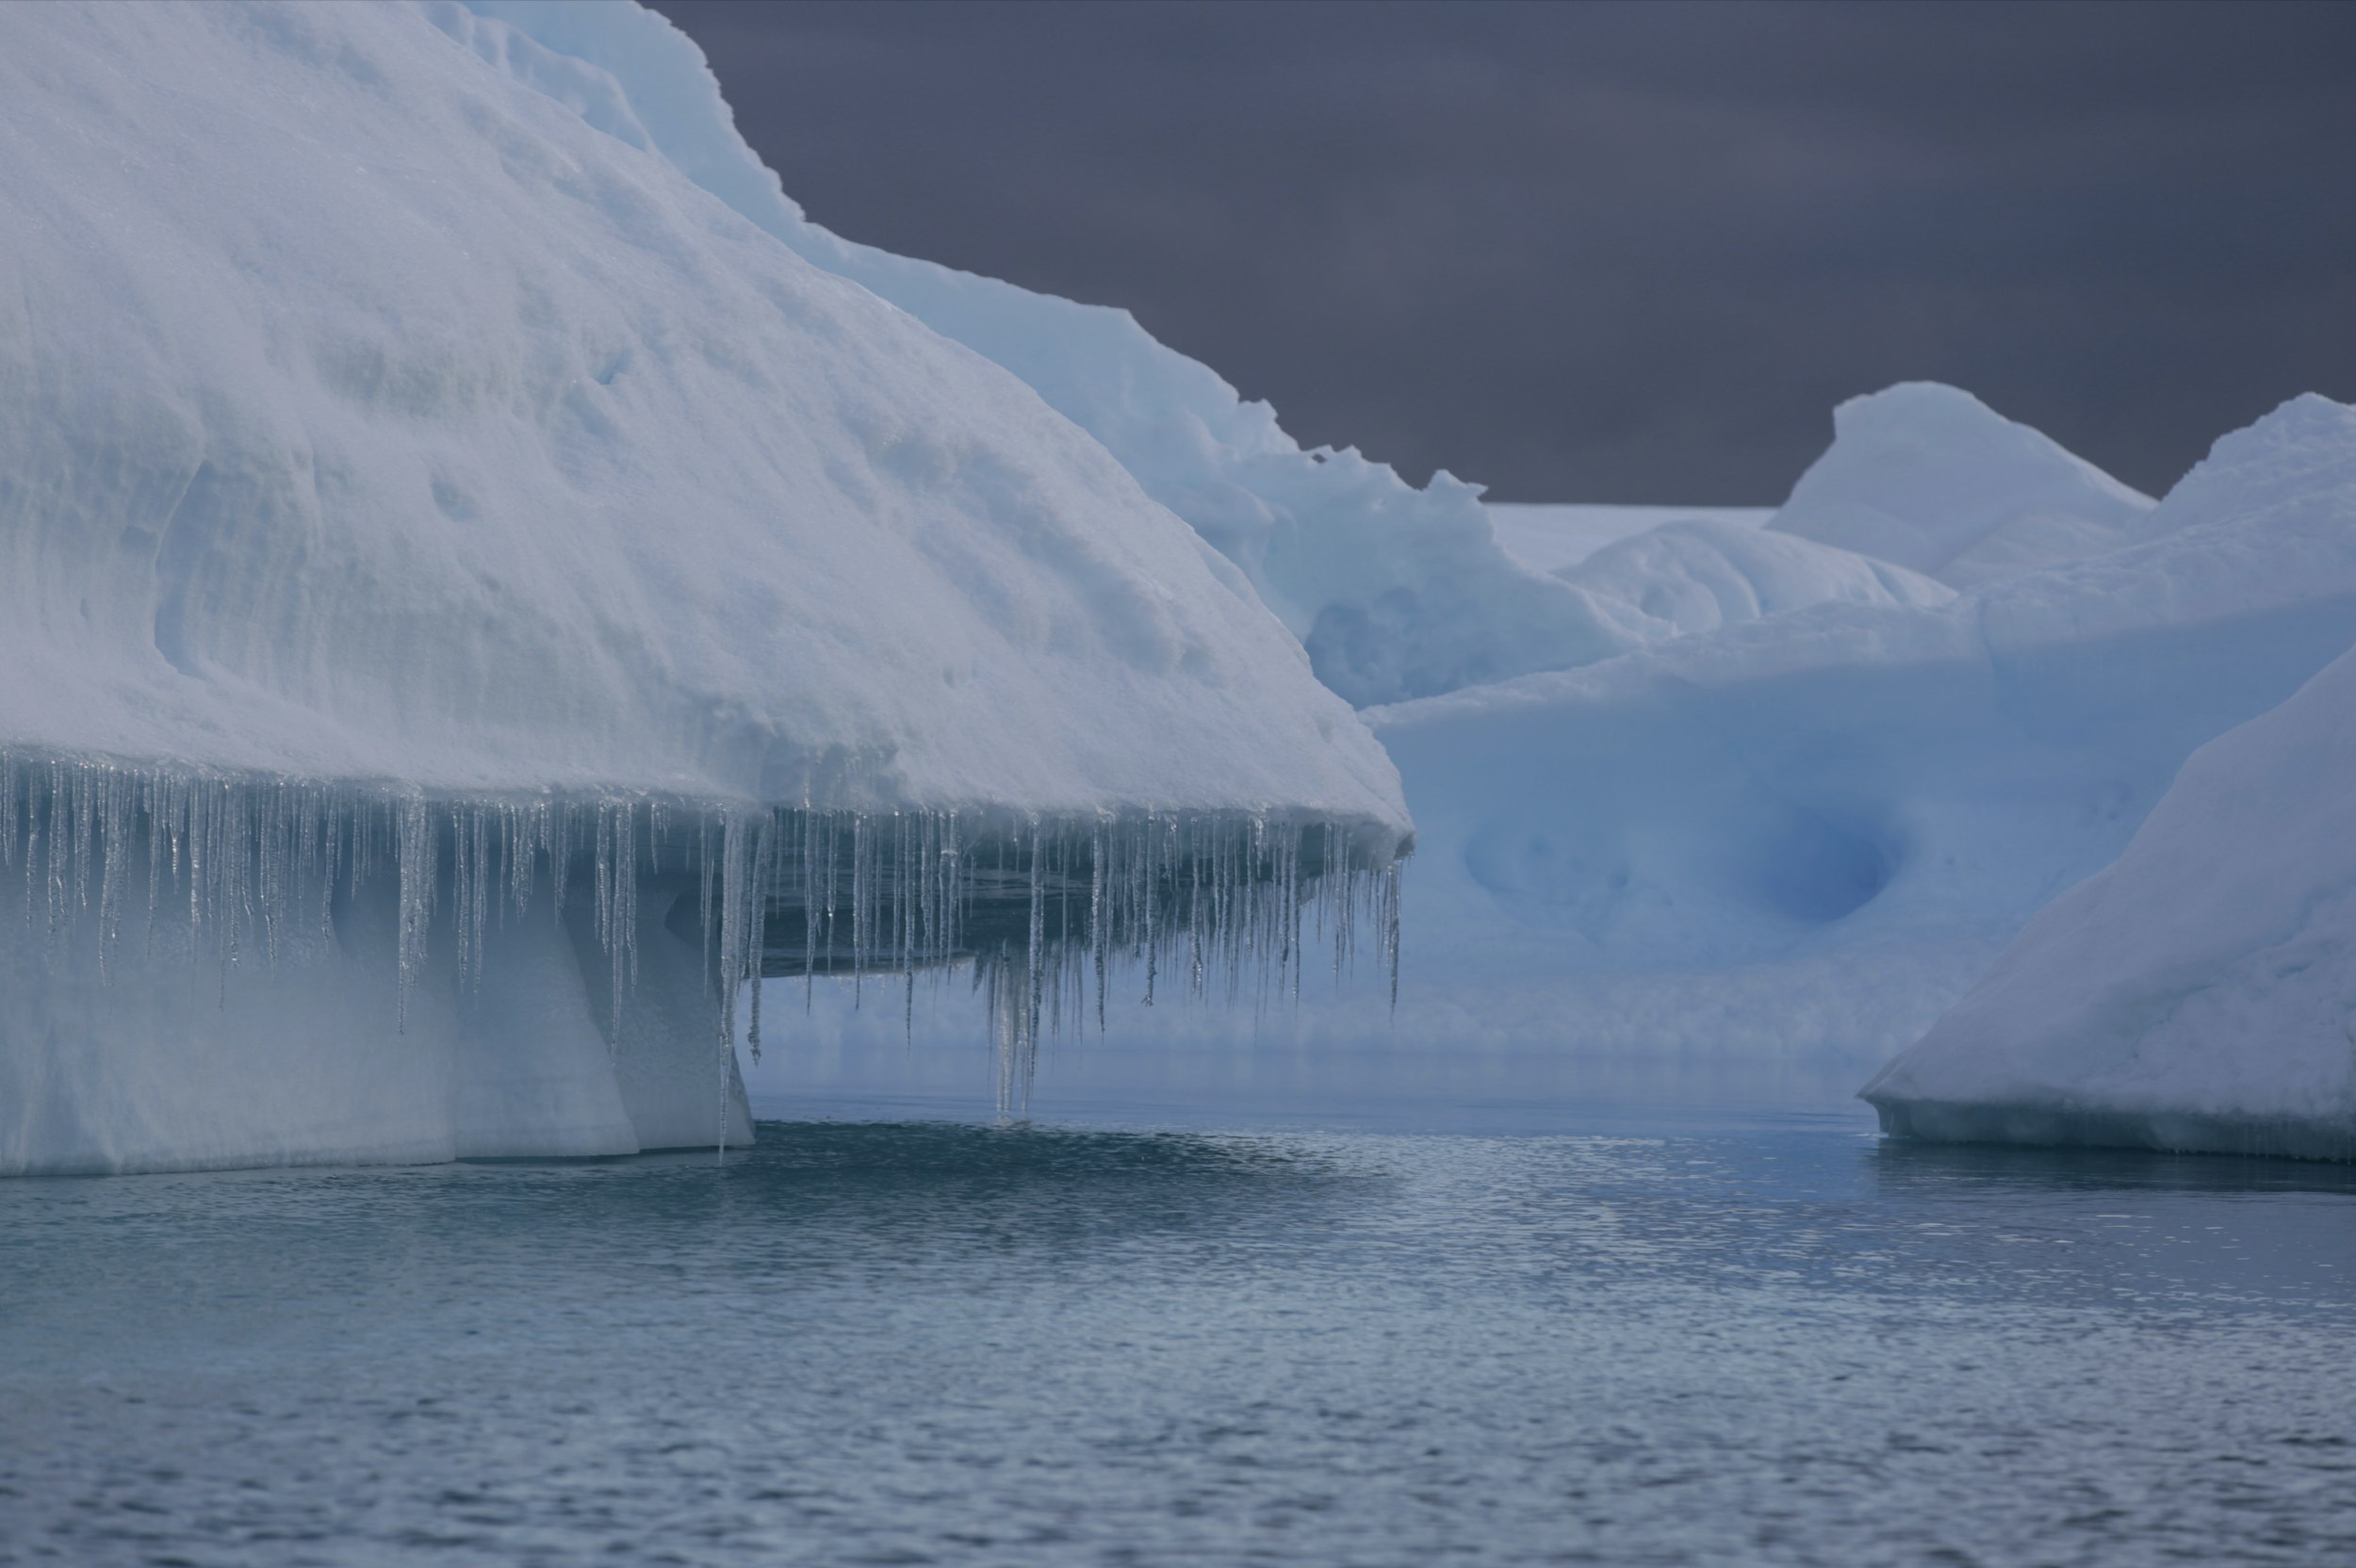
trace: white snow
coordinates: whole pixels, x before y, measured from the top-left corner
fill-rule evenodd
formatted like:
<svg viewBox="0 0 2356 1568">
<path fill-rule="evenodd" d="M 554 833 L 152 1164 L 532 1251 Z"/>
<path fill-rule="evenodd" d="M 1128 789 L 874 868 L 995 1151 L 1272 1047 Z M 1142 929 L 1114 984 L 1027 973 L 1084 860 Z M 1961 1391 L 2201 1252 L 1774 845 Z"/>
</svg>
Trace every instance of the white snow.
<svg viewBox="0 0 2356 1568">
<path fill-rule="evenodd" d="M 1699 520 L 1752 529 L 1761 528 L 1775 515 L 1773 507 L 1693 507 L 1566 503 L 1517 503 L 1484 501 L 1483 505 L 1500 547 L 1515 562 L 1534 571 L 1551 574 L 1580 564 L 1604 547 L 1669 523 Z"/>
<path fill-rule="evenodd" d="M 1401 769 L 1421 837 L 1402 935 L 1401 1026 L 1475 1044 L 1556 1037 L 1572 1050 L 1817 1058 L 1834 1053 L 1869 1067 L 1919 1036 L 2038 906 L 2113 859 L 2195 747 L 2275 705 L 2356 640 L 2356 520 L 2338 478 L 2356 458 L 2356 411 L 2311 396 L 2225 439 L 2150 519 L 2150 542 L 1927 604 L 1831 602 L 1671 641 L 1585 669 L 1532 676 L 1367 714 Z"/>
<path fill-rule="evenodd" d="M 2356 774 L 2356 652 L 2338 659 L 2290 700 L 2197 751 L 2119 859 L 2040 910 L 1975 988 L 1864 1089 L 1890 1132 L 1950 1140 L 2145 1145 L 2161 1149 L 2356 1157 L 2356 800 L 2346 786 Z"/>
<path fill-rule="evenodd" d="M 1800 479 L 1768 528 L 1872 556 L 1963 588 L 2118 548 L 2155 504 L 2033 429 L 2004 418 L 1968 393 L 1937 384 L 1910 382 L 1844 402 L 1836 409 L 1834 444 Z"/>
<path fill-rule="evenodd" d="M 571 786 L 858 808 L 1015 805 L 1028 810 L 1255 806 L 1404 823 L 1386 762 L 1236 575 L 1018 381 L 779 246 L 667 167 L 499 76 L 405 7 L 11 7 L 0 90 L 17 154 L 0 171 L 0 222 L 10 270 L 0 363 L 0 509 L 11 566 L 0 583 L 0 736 L 18 745 L 476 792 Z"/>
<path fill-rule="evenodd" d="M 834 897 L 810 813 L 843 824 L 844 926 L 908 911 L 867 953 L 948 951 L 918 934 L 915 855 L 996 841 L 1039 909 L 1057 842 L 1039 821 L 1138 860 L 1147 903 L 1174 858 L 1219 849 L 1221 886 L 1387 862 L 1410 829 L 1390 762 L 1240 574 L 1023 382 L 857 285 L 811 265 L 690 179 L 644 133 L 679 106 L 458 7 L 227 4 L 0 7 L 0 666 L 1 891 L 29 912 L 0 926 L 12 999 L 0 1032 L 0 1170 L 601 1150 L 714 1136 L 731 1092 L 712 1040 L 761 944 L 763 898 Z M 632 6 L 530 8 L 534 24 L 624 40 L 678 35 Z M 239 1051 L 270 1091 L 190 1083 Z M 516 1084 L 572 1083 L 535 1121 Z M 1227 935 L 1266 915 L 1253 894 L 1212 920 Z M 506 918 L 565 939 L 497 937 Z"/>
<path fill-rule="evenodd" d="M 1891 1132 L 1951 1140 L 2140 1145 L 2164 1149 L 2356 1158 L 2356 651 L 2341 656 L 2286 701 L 2196 751 L 2119 858 L 2039 911 L 1974 988 L 1863 1090 Z M 2226 443 L 2168 498 L 2154 527 L 2264 534 L 2312 529 L 2356 534 L 2356 411 L 2311 396 Z"/>
<path fill-rule="evenodd" d="M 1661 636 L 1704 632 L 1735 622 L 1785 613 L 1822 602 L 1909 606 L 1943 605 L 1955 591 L 1931 579 L 1882 561 L 1806 539 L 1713 520 L 1690 519 L 1662 525 L 1611 544 L 1558 575 L 1599 596 L 1625 602 L 1661 626 Z"/>
<path fill-rule="evenodd" d="M 1051 406 L 1102 442 L 1151 496 L 1183 517 L 1247 576 L 1261 598 L 1306 647 L 1320 678 L 1356 704 L 1391 701 L 1605 658 L 1640 645 L 1650 632 L 1610 603 L 1515 564 L 1498 545 L 1474 487 L 1442 472 L 1420 491 L 1353 449 L 1303 449 L 1281 430 L 1268 403 L 1245 400 L 1215 371 L 1155 342 L 1125 310 L 1082 304 L 850 242 L 810 221 L 742 139 L 698 48 L 654 12 L 594 0 L 474 0 L 469 12 L 449 4 L 433 8 L 436 21 L 526 86 L 553 97 L 613 136 L 652 150 L 815 265 L 852 280 L 1019 376 Z"/>
</svg>

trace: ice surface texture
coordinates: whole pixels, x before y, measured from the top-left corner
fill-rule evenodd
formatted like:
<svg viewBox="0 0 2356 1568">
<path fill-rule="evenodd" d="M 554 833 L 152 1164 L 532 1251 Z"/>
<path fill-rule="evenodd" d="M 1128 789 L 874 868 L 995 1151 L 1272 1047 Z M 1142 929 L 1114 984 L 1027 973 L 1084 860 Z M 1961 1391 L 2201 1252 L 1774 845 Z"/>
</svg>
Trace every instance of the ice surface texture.
<svg viewBox="0 0 2356 1568">
<path fill-rule="evenodd" d="M 2004 418 L 1966 392 L 1935 384 L 1911 382 L 1845 402 L 1835 410 L 1836 440 L 1802 477 L 1769 529 L 1862 553 L 1964 587 L 2118 548 L 2155 504 L 2028 427 Z"/>
<path fill-rule="evenodd" d="M 1256 1021 L 1248 1050 L 1236 1019 L 1167 1007 L 1124 1027 L 1125 1049 L 1058 1054 L 1054 1091 L 1075 1099 L 1284 1092 L 1311 1111 L 1397 1084 L 1401 1097 L 1731 1093 L 1843 1099 L 1956 1004 L 2039 908 L 2117 858 L 2196 749 L 2282 702 L 2356 641 L 2356 516 L 2347 469 L 2356 459 L 2356 410 L 2309 397 L 2221 441 L 2117 551 L 1955 593 L 1892 569 L 1924 602 L 1824 600 L 1657 642 L 1620 659 L 1372 710 L 1366 716 L 1399 765 L 1420 835 L 1401 926 L 1399 1009 L 1359 992 Z M 897 1019 L 864 1025 L 844 1008 L 809 1033 L 826 1055 L 756 1080 L 754 1093 L 786 1094 L 813 1079 L 887 1092 L 861 1066 L 861 1042 L 897 1037 Z M 1664 528 L 1656 587 L 1710 583 L 1683 546 Z M 1807 540 L 1773 535 L 1850 573 L 1872 564 Z M 971 1069 L 942 1054 L 925 1071 L 946 1092 Z"/>
<path fill-rule="evenodd" d="M 0 519 L 8 546 L 0 737 L 20 745 L 335 778 L 383 777 L 446 792 L 621 788 L 831 808 L 1286 808 L 1404 825 L 1389 766 L 1235 574 L 1144 495 L 1117 463 L 1010 376 L 794 255 L 656 160 L 494 73 L 408 8 L 226 7 L 11 9 L 3 89 L 19 152 L 0 173 L 11 280 L 0 355 Z"/>
<path fill-rule="evenodd" d="M 1717 522 L 1756 530 L 1772 519 L 1775 508 L 1688 508 L 1650 505 L 1630 506 L 1578 503 L 1515 503 L 1486 501 L 1482 502 L 1499 544 L 1513 559 L 1536 571 L 1553 573 L 1579 564 L 1604 547 L 1670 523 L 1694 520 Z"/>
<path fill-rule="evenodd" d="M 435 10 L 440 22 L 524 83 L 568 105 L 613 134 L 655 151 L 818 267 L 849 278 L 1013 373 L 1111 451 L 1154 498 L 1176 512 L 1248 576 L 1262 598 L 1305 645 L 1325 683 L 1356 703 L 1393 701 L 1604 658 L 1640 645 L 1647 633 L 1615 604 L 1516 564 L 1498 546 L 1474 487 L 1442 472 L 1420 491 L 1355 450 L 1305 450 L 1281 430 L 1268 404 L 1245 401 L 1214 370 L 1155 342 L 1125 310 L 1086 305 L 849 242 L 809 221 L 742 139 L 699 50 L 661 17 L 635 8 L 578 0 L 478 0 L 469 15 L 453 5 Z"/>
<path fill-rule="evenodd" d="M 2310 396 L 2226 438 L 2112 554 L 2017 576 L 1934 603 L 1825 602 L 1664 642 L 1611 662 L 1373 710 L 1368 717 L 1400 766 L 1420 834 L 1415 894 L 1406 910 L 1399 1031 L 1471 1048 L 1552 1049 L 1656 1060 L 1854 1061 L 1860 1078 L 1928 1028 L 2040 906 L 2115 859 L 2196 748 L 2281 703 L 2356 640 L 2356 411 Z M 2308 767 L 2284 788 L 2338 790 L 2342 774 Z M 1337 1038 L 1376 1021 L 1362 1011 L 1330 1025 Z M 2217 1039 L 2220 1054 L 2266 1048 Z"/>
<path fill-rule="evenodd" d="M 1289 874 L 1382 876 L 1409 831 L 1392 764 L 1239 574 L 1018 378 L 794 253 L 681 173 L 633 127 L 644 106 L 602 73 L 454 6 L 10 7 L 0 12 L 0 730 L 25 920 L 0 941 L 14 982 L 1 1168 L 40 1168 L 59 1148 L 83 1164 L 373 1156 L 505 1147 L 469 1072 L 562 1079 L 593 1052 L 614 1080 L 509 1152 L 589 1152 L 709 1136 L 725 1089 L 713 1020 L 760 945 L 747 922 L 776 892 L 752 873 L 764 834 L 809 836 L 824 822 L 957 824 L 961 844 L 1012 858 L 1121 826 L 1137 855 L 1173 830 L 1234 907 L 1183 918 L 1203 935 L 1282 925 Z M 594 1016 L 633 950 L 648 1039 L 694 1038 L 705 1077 L 692 1138 L 631 1100 L 630 1028 Z M 503 967 L 554 988 L 515 1051 L 561 1036 L 532 1066 L 486 1067 L 459 1003 L 434 1001 L 435 966 Z M 209 1110 L 171 1084 L 221 1068 L 181 1032 L 288 1061 L 341 1042 L 256 1097 L 221 1079 Z M 539 917 L 482 923 L 483 834 L 514 828 L 534 846 L 501 862 Z M 738 923 L 710 965 L 703 938 L 654 941 L 683 896 L 678 877 L 724 883 L 698 906 Z M 159 888 L 139 961 L 95 970 L 146 883 Z M 108 1060 L 160 1073 L 140 1104 L 108 1111 Z M 376 1076 L 403 1074 L 420 1119 L 369 1111 Z M 590 25 L 664 25 L 630 7 L 564 11 Z M 569 861 L 608 884 L 587 903 L 558 894 Z M 466 1007 L 522 1007 L 521 992 L 486 985 Z M 679 827 L 678 860 L 657 860 L 659 817 Z M 365 1048 L 387 1030 L 408 1043 L 387 1062 Z M 548 936 L 585 917 L 592 945 Z"/>
<path fill-rule="evenodd" d="M 1807 538 L 1712 520 L 1676 521 L 1609 545 L 1559 575 L 1600 596 L 1627 603 L 1661 627 L 1661 636 L 1683 635 L 1830 601 L 1870 605 L 1939 605 L 1954 597 L 1953 590 L 1913 571 L 1846 549 L 1820 545 Z"/>
<path fill-rule="evenodd" d="M 1974 988 L 1864 1089 L 1889 1131 L 1948 1140 L 2143 1145 L 2162 1149 L 2356 1158 L 2356 652 L 2334 661 L 2284 703 L 2216 739 L 2195 753 L 2119 859 L 2040 910 Z M 2356 411 L 2310 397 L 2219 447 L 2161 510 L 2193 514 L 2189 528 L 2218 529 L 2245 506 L 2280 534 L 2321 527 L 2356 534 Z"/>
</svg>

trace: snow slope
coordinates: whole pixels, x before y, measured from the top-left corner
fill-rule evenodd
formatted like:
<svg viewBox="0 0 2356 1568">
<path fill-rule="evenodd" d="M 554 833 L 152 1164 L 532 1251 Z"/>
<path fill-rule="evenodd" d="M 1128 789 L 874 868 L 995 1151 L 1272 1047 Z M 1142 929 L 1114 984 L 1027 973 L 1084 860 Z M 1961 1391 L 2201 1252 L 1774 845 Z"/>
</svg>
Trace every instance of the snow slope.
<svg viewBox="0 0 2356 1568">
<path fill-rule="evenodd" d="M 2105 1145 L 2356 1158 L 2356 802 L 2345 785 L 2356 773 L 2356 653 L 2340 658 L 2285 703 L 2199 750 L 2119 858 L 2041 910 L 1970 993 L 1863 1089 L 1889 1132 L 1942 1140 Z"/>
<path fill-rule="evenodd" d="M 1482 502 L 1500 547 L 1520 565 L 1549 574 L 1579 564 L 1604 547 L 1669 523 L 1693 520 L 1718 522 L 1752 529 L 1762 527 L 1774 516 L 1774 507 L 1687 507 L 1570 503 Z"/>
<path fill-rule="evenodd" d="M 1949 1140 L 2138 1145 L 2168 1149 L 2356 1158 L 2356 653 L 2343 654 L 2287 700 L 2196 751 L 2120 858 L 2042 909 L 1972 991 L 1864 1089 L 1890 1132 Z M 2277 527 L 2356 531 L 2356 412 L 2310 397 L 2227 444 L 2171 498 L 2155 523 L 2211 530 L 2252 503 Z"/>
<path fill-rule="evenodd" d="M 1808 539 L 1712 520 L 1690 519 L 1664 525 L 1606 546 L 1576 565 L 1561 568 L 1560 576 L 1597 596 L 1628 604 L 1660 626 L 1662 637 L 1702 632 L 1734 622 L 1784 613 L 1826 601 L 1876 605 L 1938 605 L 1954 598 L 1954 591 L 1926 577 L 1857 552 L 1817 544 Z"/>
<path fill-rule="evenodd" d="M 850 807 L 1019 805 L 1029 810 L 1254 804 L 1403 822 L 1387 764 L 1236 574 L 1144 495 L 1122 467 L 1009 375 L 793 254 L 669 169 L 499 75 L 403 8 L 11 8 L 0 93 L 15 155 L 0 171 L 8 284 L 0 329 L 0 735 L 13 744 L 477 791 L 574 785 Z"/>
<path fill-rule="evenodd" d="M 474 0 L 470 14 L 448 3 L 432 8 L 435 21 L 520 82 L 572 108 L 599 130 L 657 154 L 815 265 L 852 280 L 1007 369 L 1114 453 L 1151 496 L 1179 514 L 1247 575 L 1264 601 L 1306 646 L 1319 677 L 1354 703 L 1392 701 L 1612 656 L 1644 640 L 1614 606 L 1516 564 L 1498 546 L 1473 487 L 1443 473 L 1419 491 L 1355 450 L 1304 450 L 1282 431 L 1266 402 L 1246 401 L 1215 371 L 1155 342 L 1125 310 L 1086 305 L 849 242 L 809 221 L 741 138 L 698 48 L 657 14 L 602 0 Z"/>
<path fill-rule="evenodd" d="M 2149 516 L 2154 503 L 2028 427 L 2005 419 L 1966 392 L 1936 383 L 1908 383 L 1843 402 L 1834 411 L 1836 440 L 1798 482 L 1768 529 L 1867 554 L 1962 588 L 2116 549 Z"/>
<path fill-rule="evenodd" d="M 630 127 L 665 106 L 457 7 L 242 4 L 0 7 L 0 894 L 29 912 L 0 926 L 13 1004 L 0 1020 L 0 1171 L 623 1150 L 709 1139 L 743 1115 L 724 1041 L 738 978 L 770 963 L 764 912 L 863 925 L 847 963 L 955 950 L 954 897 L 932 870 L 994 841 L 1016 902 L 1128 854 L 1150 904 L 1175 866 L 1218 849 L 1248 921 L 1301 893 L 1287 878 L 1386 863 L 1410 830 L 1390 762 L 1238 572 L 1020 379 L 855 284 L 811 265 L 655 154 Z M 635 8 L 596 8 L 588 24 L 644 27 Z"/>
</svg>

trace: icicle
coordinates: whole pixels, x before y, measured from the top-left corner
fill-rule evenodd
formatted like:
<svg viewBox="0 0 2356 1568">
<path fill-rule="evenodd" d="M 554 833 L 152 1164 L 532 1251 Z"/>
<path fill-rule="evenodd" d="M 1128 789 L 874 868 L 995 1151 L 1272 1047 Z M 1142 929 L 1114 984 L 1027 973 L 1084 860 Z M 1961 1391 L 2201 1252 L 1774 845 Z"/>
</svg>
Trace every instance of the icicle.
<svg viewBox="0 0 2356 1568">
<path fill-rule="evenodd" d="M 402 797 L 395 806 L 396 850 L 400 886 L 398 947 L 397 1027 L 404 1033 L 407 1005 L 422 971 L 438 858 L 431 816 L 422 796 Z"/>
<path fill-rule="evenodd" d="M 122 923 L 144 854 L 149 939 L 172 898 L 184 896 L 192 948 L 220 961 L 223 990 L 258 928 L 270 965 L 283 965 L 299 912 L 323 940 L 335 939 L 338 889 L 359 899 L 387 868 L 398 872 L 396 1022 L 402 1029 L 433 940 L 450 940 L 461 984 L 496 985 L 485 946 L 494 904 L 522 918 L 538 893 L 540 860 L 560 922 L 574 862 L 585 853 L 595 878 L 591 924 L 609 960 L 612 1048 L 618 1053 L 637 969 L 640 867 L 696 887 L 721 1070 L 720 1142 L 725 1150 L 740 1007 L 754 1061 L 760 1061 L 769 910 L 798 908 L 806 987 L 820 973 L 895 973 L 911 1039 L 917 971 L 972 962 L 974 986 L 988 991 L 1002 1109 L 1024 1109 L 1039 1044 L 1093 1014 L 1104 1033 L 1117 968 L 1142 966 L 1144 1002 L 1154 1003 L 1164 965 L 1184 965 L 1190 996 L 1298 1000 L 1313 944 L 1331 939 L 1336 983 L 1355 963 L 1363 934 L 1397 1006 L 1401 866 L 1352 850 L 1343 824 L 1240 812 L 1148 811 L 1079 820 L 902 810 L 885 814 L 646 801 L 643 853 L 636 799 L 444 801 L 287 778 L 253 778 L 0 750 L 0 863 L 25 878 L 23 920 L 53 941 L 94 939 L 101 973 L 116 973 Z"/>
</svg>

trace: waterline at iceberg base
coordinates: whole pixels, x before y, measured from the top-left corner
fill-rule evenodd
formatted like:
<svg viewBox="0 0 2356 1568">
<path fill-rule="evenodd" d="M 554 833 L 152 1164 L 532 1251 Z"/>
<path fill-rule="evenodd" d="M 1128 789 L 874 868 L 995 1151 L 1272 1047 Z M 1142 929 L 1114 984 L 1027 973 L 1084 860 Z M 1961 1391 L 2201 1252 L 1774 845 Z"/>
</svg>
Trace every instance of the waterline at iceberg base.
<svg viewBox="0 0 2356 1568">
<path fill-rule="evenodd" d="M 451 802 L 282 780 L 0 760 L 0 967 L 12 1001 L 0 1028 L 0 1173 L 90 1173 L 258 1166 L 594 1156 L 751 1141 L 750 1116 L 737 1062 L 739 997 L 751 998 L 746 1041 L 759 1060 L 761 976 L 897 976 L 912 1006 L 918 972 L 970 965 L 990 1004 L 1001 1109 L 1024 1101 L 1041 1031 L 1077 1027 L 1118 972 L 1175 992 L 1297 989 L 1303 968 L 1396 956 L 1398 847 L 1340 827 L 1237 813 L 1159 813 L 1058 823 L 988 813 L 695 809 L 656 800 Z"/>
</svg>

